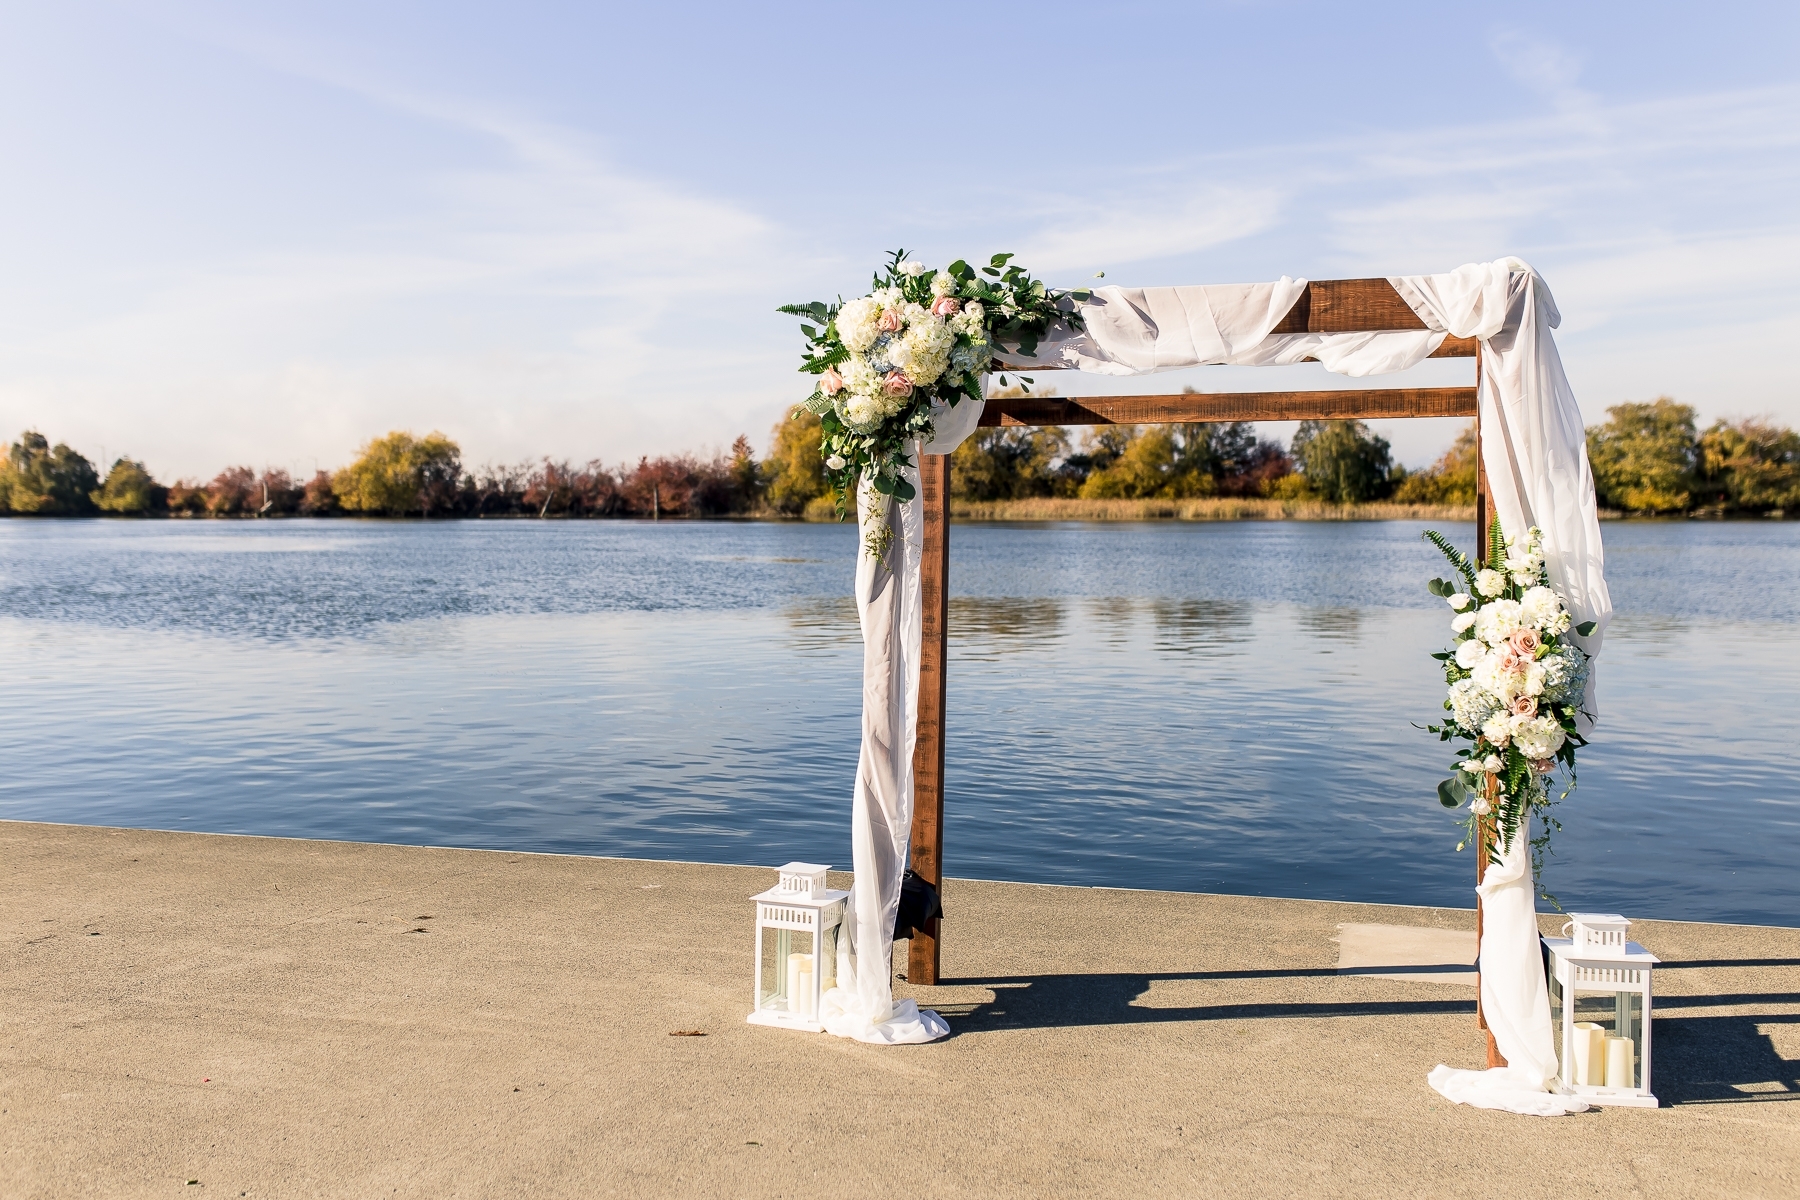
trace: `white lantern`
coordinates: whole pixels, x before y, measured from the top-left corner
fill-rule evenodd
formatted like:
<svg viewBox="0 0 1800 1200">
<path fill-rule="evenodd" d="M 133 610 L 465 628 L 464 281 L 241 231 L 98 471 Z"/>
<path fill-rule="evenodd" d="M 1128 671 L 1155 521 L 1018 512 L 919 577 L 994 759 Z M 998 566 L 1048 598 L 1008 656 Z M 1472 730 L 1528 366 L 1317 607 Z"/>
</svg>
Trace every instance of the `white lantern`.
<svg viewBox="0 0 1800 1200">
<path fill-rule="evenodd" d="M 747 1019 L 751 1023 L 814 1032 L 824 1029 L 819 1019 L 821 997 L 835 984 L 837 945 L 848 893 L 826 888 L 827 866 L 795 862 L 779 869 L 777 886 L 752 898 L 756 905 L 756 969 L 753 1010 Z"/>
<path fill-rule="evenodd" d="M 1549 996 L 1560 1055 L 1560 1083 L 1595 1105 L 1657 1107 L 1659 1102 L 1651 1091 L 1652 969 L 1661 960 L 1625 936 L 1630 922 L 1614 914 L 1570 914 L 1573 919 L 1563 929 L 1574 936 L 1543 939 L 1550 957 Z"/>
</svg>

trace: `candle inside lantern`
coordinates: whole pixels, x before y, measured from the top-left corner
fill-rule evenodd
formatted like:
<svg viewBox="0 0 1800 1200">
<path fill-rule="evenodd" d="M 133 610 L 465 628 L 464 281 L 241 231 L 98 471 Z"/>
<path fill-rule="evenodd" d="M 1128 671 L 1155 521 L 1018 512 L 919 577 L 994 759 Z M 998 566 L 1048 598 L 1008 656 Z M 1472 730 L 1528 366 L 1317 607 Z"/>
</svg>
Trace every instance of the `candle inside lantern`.
<svg viewBox="0 0 1800 1200">
<path fill-rule="evenodd" d="M 1579 1085 L 1594 1086 L 1604 1085 L 1605 1079 L 1605 1028 L 1593 1022 L 1578 1022 L 1572 1028 L 1572 1052 L 1574 1067 L 1574 1082 Z"/>
<path fill-rule="evenodd" d="M 1604 1083 L 1607 1087 L 1629 1089 L 1635 1087 L 1634 1052 L 1634 1039 L 1608 1036 L 1605 1040 L 1606 1075 Z"/>
<path fill-rule="evenodd" d="M 787 980 L 788 1012 L 798 1015 L 811 1016 L 810 1005 L 813 977 L 812 954 L 793 953 L 787 957 Z"/>
</svg>

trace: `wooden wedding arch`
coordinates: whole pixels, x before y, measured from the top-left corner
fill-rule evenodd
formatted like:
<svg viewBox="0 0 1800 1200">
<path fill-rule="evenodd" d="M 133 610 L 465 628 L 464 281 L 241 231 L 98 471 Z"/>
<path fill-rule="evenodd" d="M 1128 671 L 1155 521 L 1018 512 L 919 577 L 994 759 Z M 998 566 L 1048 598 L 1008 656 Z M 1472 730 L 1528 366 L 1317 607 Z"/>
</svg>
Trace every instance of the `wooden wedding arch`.
<svg viewBox="0 0 1800 1200">
<path fill-rule="evenodd" d="M 1023 396 L 987 400 L 981 427 L 1093 425 L 1140 423 L 1378 419 L 1414 417 L 1471 417 L 1477 420 L 1476 542 L 1484 554 L 1489 507 L 1485 469 L 1481 466 L 1477 386 L 1139 395 L 1095 397 Z M 911 869 L 941 890 L 944 835 L 944 784 L 948 605 L 950 456 L 924 455 L 920 464 L 923 537 L 921 569 L 922 646 L 914 771 L 915 797 L 911 839 Z M 1311 281 L 1273 334 L 1420 331 L 1428 327 L 1385 278 Z M 937 919 L 910 939 L 907 979 L 930 986 L 939 983 L 942 934 Z M 1431 358 L 1474 358 L 1479 381 L 1481 347 L 1475 338 L 1447 337 Z M 1487 869 L 1485 837 L 1477 840 L 1477 881 Z M 1488 1036 L 1490 1065 L 1499 1065 L 1491 1032 Z"/>
</svg>

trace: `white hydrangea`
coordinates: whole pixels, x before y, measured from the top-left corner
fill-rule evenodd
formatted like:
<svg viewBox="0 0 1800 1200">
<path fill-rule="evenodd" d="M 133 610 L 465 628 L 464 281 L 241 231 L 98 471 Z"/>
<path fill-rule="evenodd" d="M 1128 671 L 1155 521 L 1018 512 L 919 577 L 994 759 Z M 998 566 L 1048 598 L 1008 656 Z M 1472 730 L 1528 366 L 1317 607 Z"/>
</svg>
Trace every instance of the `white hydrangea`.
<svg viewBox="0 0 1800 1200">
<path fill-rule="evenodd" d="M 1479 730 L 1500 708 L 1499 701 L 1489 692 L 1482 688 L 1471 679 L 1464 679 L 1450 686 L 1449 695 L 1452 712 L 1458 725 L 1471 732 Z"/>
<path fill-rule="evenodd" d="M 1483 569 L 1477 573 L 1476 587 L 1482 596 L 1491 598 L 1500 596 L 1506 589 L 1507 583 L 1506 578 L 1502 573 L 1489 569 Z"/>
<path fill-rule="evenodd" d="M 1544 586 L 1532 586 L 1524 593 L 1519 602 L 1522 623 L 1534 629 L 1543 630 L 1561 609 L 1561 602 L 1554 591 Z"/>
<path fill-rule="evenodd" d="M 956 278 L 945 272 L 938 272 L 933 278 L 931 284 L 931 291 L 933 295 L 938 297 L 955 295 L 958 286 Z"/>
<path fill-rule="evenodd" d="M 932 319 L 929 312 L 928 308 L 915 302 L 906 302 L 901 309 L 902 315 L 906 324 L 911 325 Z"/>
<path fill-rule="evenodd" d="M 1526 757 L 1534 760 L 1550 758 L 1561 748 L 1566 740 L 1566 735 L 1556 720 L 1547 714 L 1516 720 L 1513 735 L 1517 748 Z"/>
<path fill-rule="evenodd" d="M 872 293 L 870 298 L 877 302 L 882 309 L 900 307 L 906 303 L 903 291 L 898 286 L 879 289 Z"/>
<path fill-rule="evenodd" d="M 956 339 L 954 332 L 943 322 L 927 315 L 909 327 L 889 348 L 888 357 L 893 367 L 901 371 L 917 386 L 929 386 L 941 376 L 949 364 Z"/>
<path fill-rule="evenodd" d="M 1491 601 L 1477 610 L 1474 628 L 1477 637 L 1489 645 L 1497 645 L 1505 640 L 1512 632 L 1521 627 L 1522 615 L 1520 603 L 1512 600 L 1501 599 Z"/>
<path fill-rule="evenodd" d="M 839 369 L 847 391 L 854 394 L 872 395 L 880 390 L 881 376 L 867 360 L 859 354 L 853 354 Z"/>
<path fill-rule="evenodd" d="M 872 433 L 883 418 L 879 399 L 874 395 L 864 393 L 852 394 L 843 405 L 842 414 L 846 422 L 854 430 L 861 433 Z"/>
<path fill-rule="evenodd" d="M 1482 736 L 1491 744 L 1497 747 L 1504 748 L 1513 735 L 1514 718 L 1502 711 L 1486 720 L 1481 727 Z"/>
<path fill-rule="evenodd" d="M 865 353 L 873 344 L 880 332 L 877 325 L 883 306 L 871 296 L 848 301 L 840 309 L 836 318 L 836 326 L 839 337 L 845 346 L 855 354 Z"/>
<path fill-rule="evenodd" d="M 1522 675 L 1522 682 L 1521 693 L 1528 696 L 1539 696 L 1545 691 L 1547 673 L 1541 662 L 1531 662 L 1525 669 Z"/>
<path fill-rule="evenodd" d="M 975 300 L 971 300 L 963 304 L 960 315 L 968 324 L 968 328 L 964 331 L 969 337 L 979 334 L 985 338 L 985 312 L 981 303 Z"/>
</svg>

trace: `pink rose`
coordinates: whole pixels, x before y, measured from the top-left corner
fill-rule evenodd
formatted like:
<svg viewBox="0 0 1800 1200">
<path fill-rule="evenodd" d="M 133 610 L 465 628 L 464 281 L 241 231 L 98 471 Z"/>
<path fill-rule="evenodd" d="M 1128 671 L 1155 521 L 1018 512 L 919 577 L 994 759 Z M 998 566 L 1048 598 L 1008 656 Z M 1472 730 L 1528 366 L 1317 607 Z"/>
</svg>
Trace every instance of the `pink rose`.
<svg viewBox="0 0 1800 1200">
<path fill-rule="evenodd" d="M 892 370 L 883 378 L 883 389 L 889 396 L 902 397 L 910 395 L 913 389 L 913 384 L 901 370 Z"/>
<path fill-rule="evenodd" d="M 819 388 L 826 396 L 834 396 L 844 388 L 844 382 L 840 374 L 833 368 L 828 367 L 821 375 Z"/>
<path fill-rule="evenodd" d="M 1508 643 L 1514 652 L 1528 661 L 1533 660 L 1541 643 L 1537 632 L 1529 628 L 1521 628 L 1512 632 L 1508 639 Z"/>
<path fill-rule="evenodd" d="M 941 317 L 946 317 L 956 314 L 960 309 L 960 303 L 955 297 L 946 295 L 937 299 L 930 309 L 932 314 Z"/>
<path fill-rule="evenodd" d="M 891 308 L 883 311 L 877 322 L 878 329 L 884 332 L 891 333 L 900 331 L 903 327 L 904 322 L 902 314 L 896 309 Z"/>
<path fill-rule="evenodd" d="M 1524 695 L 1513 698 L 1508 709 L 1515 717 L 1530 717 L 1535 715 L 1537 710 L 1537 701 L 1535 697 Z"/>
<path fill-rule="evenodd" d="M 1508 643 L 1503 646 L 1498 668 L 1504 673 L 1522 673 L 1531 660 L 1520 656 Z"/>
<path fill-rule="evenodd" d="M 1540 774 L 1547 774 L 1552 772 L 1555 767 L 1555 760 L 1550 758 L 1534 760 L 1532 764 L 1534 770 Z"/>
</svg>

